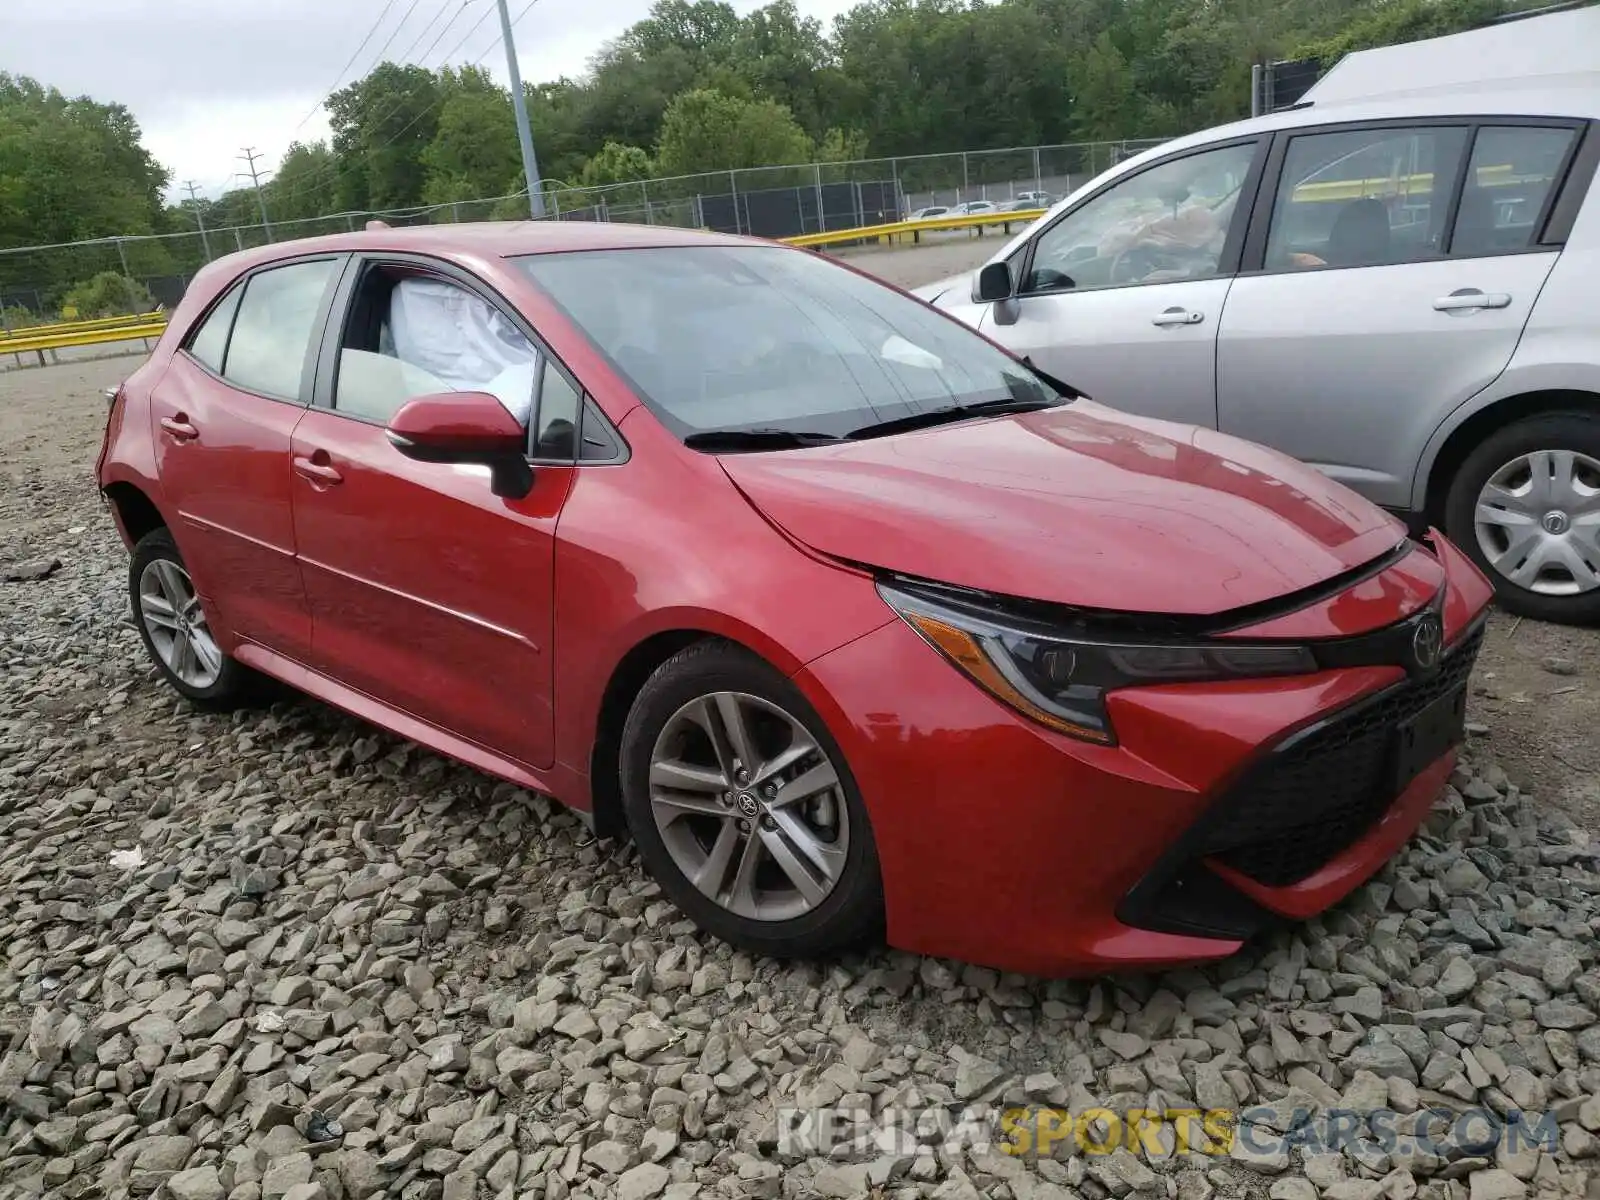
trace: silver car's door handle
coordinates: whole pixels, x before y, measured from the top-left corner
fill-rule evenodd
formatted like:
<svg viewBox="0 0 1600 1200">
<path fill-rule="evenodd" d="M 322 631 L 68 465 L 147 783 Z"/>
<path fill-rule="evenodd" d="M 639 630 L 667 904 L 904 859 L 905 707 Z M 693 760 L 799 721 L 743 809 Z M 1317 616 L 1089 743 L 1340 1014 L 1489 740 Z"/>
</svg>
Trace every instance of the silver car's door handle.
<svg viewBox="0 0 1600 1200">
<path fill-rule="evenodd" d="M 1171 307 L 1156 315 L 1152 320 L 1153 325 L 1161 327 L 1198 324 L 1204 320 L 1204 313 L 1190 310 L 1180 307 Z"/>
<path fill-rule="evenodd" d="M 1512 298 L 1508 293 L 1486 293 L 1476 288 L 1463 288 L 1443 297 L 1438 298 L 1432 303 L 1435 310 L 1444 312 L 1474 309 L 1498 309 L 1508 307 Z"/>
</svg>

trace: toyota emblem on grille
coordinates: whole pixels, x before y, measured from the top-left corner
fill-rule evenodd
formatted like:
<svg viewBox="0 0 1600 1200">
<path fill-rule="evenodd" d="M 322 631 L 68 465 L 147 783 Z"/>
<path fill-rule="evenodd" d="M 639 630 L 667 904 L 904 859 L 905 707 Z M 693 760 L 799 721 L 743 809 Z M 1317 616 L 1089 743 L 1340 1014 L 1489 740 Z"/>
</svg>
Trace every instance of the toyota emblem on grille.
<svg viewBox="0 0 1600 1200">
<path fill-rule="evenodd" d="M 1441 621 L 1430 612 L 1418 622 L 1414 630 L 1412 640 L 1412 655 L 1416 670 L 1424 673 L 1432 671 L 1438 666 L 1441 655 L 1443 635 Z"/>
</svg>

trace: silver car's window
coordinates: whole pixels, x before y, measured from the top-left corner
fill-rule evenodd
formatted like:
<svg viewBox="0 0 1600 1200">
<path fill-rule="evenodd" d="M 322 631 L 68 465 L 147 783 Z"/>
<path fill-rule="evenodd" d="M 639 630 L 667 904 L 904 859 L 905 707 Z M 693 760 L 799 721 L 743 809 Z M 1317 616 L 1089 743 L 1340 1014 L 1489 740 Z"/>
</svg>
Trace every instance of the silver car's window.
<svg viewBox="0 0 1600 1200">
<path fill-rule="evenodd" d="M 1217 274 L 1230 223 L 1256 149 L 1254 142 L 1199 153 L 1154 166 L 1109 188 L 1057 222 L 1039 236 L 1029 277 L 1023 281 L 1023 292 L 1114 286 L 1207 278 Z"/>
<path fill-rule="evenodd" d="M 1288 144 L 1269 229 L 1265 265 L 1270 270 L 1359 267 L 1419 261 L 1438 256 L 1442 244 L 1445 218 L 1469 130 L 1453 127 L 1382 128 L 1296 136 Z"/>
<path fill-rule="evenodd" d="M 1538 223 L 1552 187 L 1576 135 L 1571 129 L 1518 126 L 1485 126 L 1477 132 L 1450 245 L 1451 255 L 1472 257 L 1521 250 L 1531 247 L 1539 234 Z"/>
<path fill-rule="evenodd" d="M 587 336 L 666 426 L 681 438 L 698 432 L 765 430 L 843 435 L 878 422 L 990 400 L 1054 400 L 1025 368 L 983 338 L 916 300 L 810 253 L 775 247 L 705 246 L 554 253 L 521 257 L 520 266 Z"/>
<path fill-rule="evenodd" d="M 296 399 L 300 396 L 306 356 L 322 298 L 337 265 L 332 259 L 293 264 L 259 272 L 248 279 L 233 327 L 222 374 L 241 388 L 278 398 Z"/>
</svg>

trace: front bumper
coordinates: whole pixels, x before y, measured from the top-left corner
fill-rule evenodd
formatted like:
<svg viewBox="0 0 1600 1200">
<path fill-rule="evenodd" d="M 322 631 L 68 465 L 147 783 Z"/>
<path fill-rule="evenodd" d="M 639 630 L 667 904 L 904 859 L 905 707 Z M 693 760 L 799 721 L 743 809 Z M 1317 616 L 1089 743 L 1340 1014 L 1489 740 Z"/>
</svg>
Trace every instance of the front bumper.
<svg viewBox="0 0 1600 1200">
<path fill-rule="evenodd" d="M 1397 795 L 1378 788 L 1391 724 L 1424 699 L 1400 666 L 1362 666 L 1288 678 L 1126 689 L 1109 698 L 1119 745 L 1095 747 L 1040 728 L 982 692 L 934 653 L 903 622 L 894 622 L 812 663 L 795 678 L 840 741 L 868 807 L 884 883 L 889 941 L 904 949 L 1045 975 L 1157 967 L 1225 956 L 1270 920 L 1305 918 L 1336 902 L 1372 875 L 1413 833 L 1450 776 L 1453 750 L 1424 765 Z M 1445 635 L 1451 654 L 1427 694 L 1469 675 L 1489 586 L 1467 560 L 1441 539 L 1435 543 L 1446 586 Z"/>
</svg>

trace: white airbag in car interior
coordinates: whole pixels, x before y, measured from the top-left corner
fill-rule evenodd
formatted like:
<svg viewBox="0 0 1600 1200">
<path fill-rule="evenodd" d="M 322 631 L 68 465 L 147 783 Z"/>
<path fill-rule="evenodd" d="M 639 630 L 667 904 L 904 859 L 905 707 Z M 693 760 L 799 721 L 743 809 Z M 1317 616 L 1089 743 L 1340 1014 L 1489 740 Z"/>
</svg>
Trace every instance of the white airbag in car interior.
<svg viewBox="0 0 1600 1200">
<path fill-rule="evenodd" d="M 531 414 L 537 350 L 498 310 L 474 295 L 454 285 L 435 280 L 410 278 L 397 282 L 390 297 L 389 331 L 396 357 L 446 384 L 439 390 L 484 391 L 494 395 L 525 426 Z"/>
</svg>

